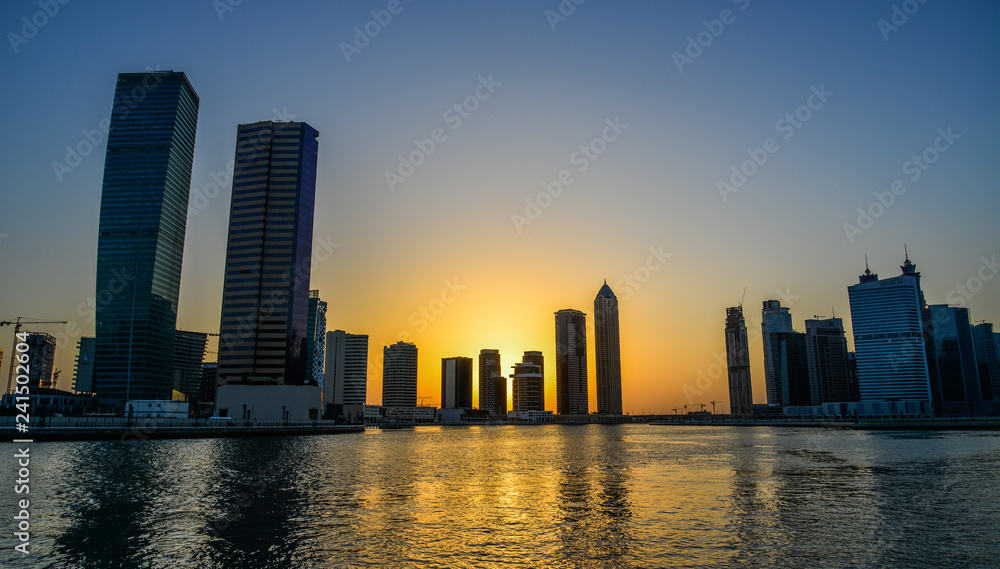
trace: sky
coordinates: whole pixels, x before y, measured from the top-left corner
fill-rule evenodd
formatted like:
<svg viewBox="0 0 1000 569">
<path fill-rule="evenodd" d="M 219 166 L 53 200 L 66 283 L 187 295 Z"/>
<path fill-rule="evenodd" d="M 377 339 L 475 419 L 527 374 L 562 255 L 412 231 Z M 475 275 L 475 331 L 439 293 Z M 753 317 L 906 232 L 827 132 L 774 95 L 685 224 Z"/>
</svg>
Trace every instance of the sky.
<svg viewBox="0 0 1000 569">
<path fill-rule="evenodd" d="M 105 148 L 101 124 L 109 117 L 117 73 L 152 69 L 184 71 L 201 98 L 177 323 L 179 329 L 218 332 L 231 187 L 227 184 L 238 124 L 269 120 L 304 120 L 320 132 L 311 286 L 328 302 L 328 328 L 370 335 L 368 403 L 381 402 L 381 347 L 405 339 L 419 349 L 418 394 L 424 404 L 440 403 L 440 359 L 499 348 L 506 373 L 527 349 L 546 354 L 546 408 L 555 410 L 555 311 L 569 307 L 588 313 L 590 407 L 596 409 L 592 316 L 594 298 L 605 279 L 619 297 L 624 409 L 631 414 L 728 406 L 724 338 L 725 308 L 743 303 L 749 331 L 754 402 L 766 402 L 759 326 L 761 301 L 779 298 L 791 311 L 797 331 L 813 316 L 842 316 L 851 342 L 848 290 L 866 266 L 886 278 L 899 274 L 905 246 L 919 269 L 927 302 L 966 306 L 974 321 L 1000 322 L 1000 228 L 1000 160 L 1000 5 L 990 1 L 715 1 L 685 2 L 384 0 L 322 3 L 248 0 L 70 3 L 11 0 L 0 3 L 2 119 L 9 133 L 0 140 L 0 319 L 66 320 L 70 324 L 25 326 L 56 335 L 60 388 L 70 388 L 78 337 L 94 334 L 86 303 L 95 296 L 97 232 Z M 0 345 L 9 356 L 13 327 L 0 327 Z"/>
</svg>

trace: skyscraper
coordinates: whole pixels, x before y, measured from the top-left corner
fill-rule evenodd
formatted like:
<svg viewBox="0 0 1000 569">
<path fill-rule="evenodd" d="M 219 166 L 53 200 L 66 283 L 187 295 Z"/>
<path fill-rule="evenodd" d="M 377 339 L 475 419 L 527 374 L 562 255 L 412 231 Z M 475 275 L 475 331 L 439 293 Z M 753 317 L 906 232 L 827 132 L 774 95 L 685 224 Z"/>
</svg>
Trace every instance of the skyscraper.
<svg viewBox="0 0 1000 569">
<path fill-rule="evenodd" d="M 325 403 L 337 405 L 364 405 L 366 401 L 368 357 L 368 335 L 349 334 L 342 330 L 328 332 L 326 342 L 325 376 L 323 390 Z"/>
<path fill-rule="evenodd" d="M 981 388 L 972 330 L 968 309 L 943 305 L 929 305 L 923 312 L 925 327 L 925 342 L 932 399 L 936 415 L 967 415 L 972 412 L 974 405 L 984 400 Z"/>
<path fill-rule="evenodd" d="M 752 390 L 750 372 L 748 341 L 742 306 L 727 308 L 726 327 L 725 331 L 728 371 L 730 402 L 730 413 L 737 415 L 748 415 L 752 413 Z"/>
<path fill-rule="evenodd" d="M 310 358 L 307 349 L 309 288 L 318 143 L 318 132 L 306 123 L 266 121 L 238 126 L 219 344 L 219 383 L 242 383 L 272 385 L 315 384 L 309 368 Z"/>
<path fill-rule="evenodd" d="M 442 358 L 442 376 L 441 409 L 472 409 L 472 400 L 473 382 L 472 377 L 473 362 L 472 358 L 462 357 Z"/>
<path fill-rule="evenodd" d="M 605 280 L 594 301 L 594 312 L 596 365 L 597 413 L 622 415 L 621 366 L 618 301 Z"/>
<path fill-rule="evenodd" d="M 812 405 L 819 405 L 825 403 L 853 401 L 850 386 L 850 377 L 848 363 L 848 353 L 843 321 L 839 318 L 806 320 L 806 345 L 808 356 L 808 368 Z"/>
<path fill-rule="evenodd" d="M 501 373 L 500 351 L 493 349 L 484 349 L 480 351 L 479 362 L 479 408 L 488 412 L 495 417 L 505 417 L 507 412 L 507 392 L 506 387 L 507 383 L 506 379 Z"/>
<path fill-rule="evenodd" d="M 25 341 L 28 347 L 27 355 L 28 381 L 27 385 L 31 387 L 51 387 L 54 367 L 54 359 L 56 348 L 56 338 L 50 334 L 44 333 L 28 332 Z M 12 366 L 17 363 L 16 358 L 12 360 Z"/>
<path fill-rule="evenodd" d="M 771 331 L 766 336 L 772 358 L 772 370 L 774 382 L 774 389 L 776 400 L 775 404 L 785 406 L 812 405 L 806 334 L 792 331 L 775 332 Z"/>
<path fill-rule="evenodd" d="M 400 341 L 390 346 L 385 346 L 383 352 L 383 370 L 382 405 L 386 407 L 416 407 L 417 401 L 416 395 L 417 389 L 417 347 L 411 343 L 405 343 Z"/>
<path fill-rule="evenodd" d="M 525 352 L 522 362 L 512 366 L 514 370 L 512 375 L 513 381 L 513 411 L 544 411 L 544 374 L 541 362 L 541 352 Z"/>
<path fill-rule="evenodd" d="M 177 330 L 175 338 L 174 360 L 174 376 L 173 389 L 191 396 L 198 396 L 201 388 L 202 371 L 207 341 L 207 333 L 194 332 Z"/>
<path fill-rule="evenodd" d="M 867 268 L 859 278 L 859 283 L 848 287 L 857 369 L 860 401 L 880 401 L 894 399 L 920 401 L 931 401 L 930 384 L 923 337 L 922 296 L 919 286 L 919 275 L 908 259 L 903 266 L 904 274 L 894 278 L 879 280 L 877 275 Z"/>
<path fill-rule="evenodd" d="M 973 335 L 981 386 L 981 390 L 985 401 L 1000 401 L 1000 353 L 996 339 L 997 335 L 993 330 L 993 324 L 984 322 L 973 326 Z"/>
<path fill-rule="evenodd" d="M 77 343 L 78 351 L 74 367 L 74 379 L 73 390 L 78 393 L 89 393 L 93 392 L 94 351 L 95 350 L 96 338 L 92 337 L 81 337 Z"/>
<path fill-rule="evenodd" d="M 309 295 L 307 331 L 307 353 L 309 360 L 309 381 L 323 387 L 325 373 L 324 368 L 324 361 L 326 353 L 326 323 L 327 303 L 319 298 L 319 290 L 310 290 Z"/>
<path fill-rule="evenodd" d="M 170 72 L 124 73 L 118 76 L 107 141 L 98 236 L 95 369 L 95 388 L 104 404 L 116 404 L 126 399 L 168 399 L 173 381 L 174 337 L 199 99 L 184 73 Z"/>
<path fill-rule="evenodd" d="M 588 404 L 586 322 L 586 314 L 580 311 L 571 309 L 564 309 L 555 313 L 556 351 L 556 390 L 558 414 L 585 414 L 589 413 Z"/>
<path fill-rule="evenodd" d="M 772 344 L 769 340 L 768 334 L 778 332 L 793 332 L 792 320 L 788 308 L 780 306 L 780 300 L 767 300 L 763 302 L 761 323 L 767 401 L 768 405 L 788 405 L 789 403 L 783 401 L 783 397 L 781 393 L 781 385 L 775 371 L 772 353 Z"/>
</svg>

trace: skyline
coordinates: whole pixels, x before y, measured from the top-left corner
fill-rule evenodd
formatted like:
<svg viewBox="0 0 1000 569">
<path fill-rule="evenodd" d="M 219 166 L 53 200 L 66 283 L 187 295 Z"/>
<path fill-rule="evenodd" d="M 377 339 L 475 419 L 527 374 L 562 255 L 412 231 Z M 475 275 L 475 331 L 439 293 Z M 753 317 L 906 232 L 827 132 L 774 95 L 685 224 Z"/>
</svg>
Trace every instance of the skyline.
<svg viewBox="0 0 1000 569">
<path fill-rule="evenodd" d="M 712 6 L 606 5 L 589 1 L 552 29 L 542 4 L 465 7 L 456 3 L 408 4 L 348 63 L 339 47 L 387 4 L 268 10 L 243 3 L 220 17 L 206 4 L 181 4 L 175 9 L 64 6 L 34 38 L 3 55 L 12 85 L 5 117 L 19 135 L 4 142 L 5 207 L 0 214 L 0 261 L 5 262 L 0 318 L 71 319 L 82 331 L 56 351 L 62 386 L 70 379 L 77 337 L 94 334 L 86 316 L 95 268 L 103 141 L 67 173 L 52 170 L 109 115 L 116 74 L 158 67 L 186 73 L 201 98 L 177 325 L 186 330 L 218 332 L 230 187 L 207 199 L 234 155 L 236 125 L 276 119 L 306 121 L 324 134 L 318 161 L 313 288 L 329 303 L 328 328 L 369 335 L 369 403 L 381 393 L 380 347 L 411 340 L 420 348 L 418 397 L 435 398 L 440 358 L 498 348 L 506 371 L 524 351 L 540 350 L 555 363 L 551 313 L 563 308 L 585 309 L 605 277 L 620 299 L 624 411 L 662 410 L 689 403 L 684 390 L 723 356 L 722 315 L 746 286 L 753 400 L 764 403 L 763 351 L 755 306 L 774 297 L 791 309 L 795 329 L 811 316 L 842 316 L 853 348 L 847 293 L 868 254 L 874 272 L 893 275 L 907 245 L 921 269 L 928 304 L 962 301 L 974 320 L 1000 321 L 996 258 L 997 165 L 989 158 L 998 141 L 998 38 L 986 28 L 1000 10 L 987 2 L 962 10 L 926 3 L 885 40 L 876 22 L 890 18 L 891 5 L 850 4 L 850 8 L 717 2 Z M 105 46 L 86 35 L 97 23 L 140 15 L 165 21 L 140 41 L 128 39 L 138 30 L 116 30 Z M 727 9 L 736 17 L 680 72 L 673 57 Z M 223 47 L 293 21 L 300 31 L 236 57 Z M 6 3 L 0 10 L 6 30 L 39 9 L 34 3 Z M 385 178 L 425 147 L 428 158 L 392 189 Z M 299 59 L 291 56 L 308 49 L 299 34 L 326 42 L 322 55 Z M 724 377 L 692 403 L 727 400 Z M 589 408 L 597 409 L 594 358 L 588 358 Z M 546 375 L 546 409 L 556 409 L 553 363 Z M 870 212 L 872 225 L 848 235 L 844 223 L 860 226 L 858 206 Z M 739 182 L 734 167 L 748 180 L 721 196 L 717 184 Z M 67 336 L 60 325 L 24 329 Z M 9 351 L 11 328 L 1 328 L 0 347 Z M 175 44 L 180 29 L 192 37 L 190 47 Z M 115 47 L 127 40 L 137 48 L 125 56 Z M 781 118 L 804 107 L 798 123 Z M 781 50 L 797 40 L 801 54 Z"/>
</svg>

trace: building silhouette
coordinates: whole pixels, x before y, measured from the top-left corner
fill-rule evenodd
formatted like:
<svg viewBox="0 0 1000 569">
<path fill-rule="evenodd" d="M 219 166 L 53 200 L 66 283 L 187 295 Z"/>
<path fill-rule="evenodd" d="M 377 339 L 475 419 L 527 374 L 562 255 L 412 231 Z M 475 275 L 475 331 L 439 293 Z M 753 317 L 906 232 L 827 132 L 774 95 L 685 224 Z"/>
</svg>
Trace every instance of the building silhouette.
<svg viewBox="0 0 1000 569">
<path fill-rule="evenodd" d="M 779 332 L 794 332 L 789 309 L 781 306 L 779 300 L 767 300 L 763 302 L 761 324 L 767 401 L 768 405 L 787 405 L 788 394 L 787 389 L 782 393 L 782 385 L 776 374 L 772 352 L 772 343 L 769 339 L 769 334 Z"/>
<path fill-rule="evenodd" d="M 594 301 L 594 317 L 595 333 L 597 408 L 598 413 L 622 415 L 621 355 L 619 325 L 618 300 L 605 280 Z"/>
<path fill-rule="evenodd" d="M 78 340 L 77 346 L 78 352 L 74 366 L 74 379 L 73 390 L 78 393 L 93 393 L 94 352 L 96 343 L 96 338 L 92 337 L 83 337 Z"/>
<path fill-rule="evenodd" d="M 534 351 L 525 353 L 522 362 L 513 365 L 512 381 L 513 397 L 512 411 L 520 412 L 533 411 L 544 411 L 544 371 L 542 363 L 541 352 Z"/>
<path fill-rule="evenodd" d="M 442 358 L 441 409 L 462 409 L 471 410 L 473 406 L 473 359 L 466 357 Z"/>
<path fill-rule="evenodd" d="M 323 387 L 324 403 L 336 405 L 364 405 L 366 401 L 368 357 L 368 335 L 348 334 L 341 329 L 327 333 L 326 343 L 325 376 Z"/>
<path fill-rule="evenodd" d="M 174 375 L 173 390 L 180 392 L 196 398 L 200 392 L 204 357 L 206 353 L 207 333 L 177 330 L 175 338 L 174 355 Z"/>
<path fill-rule="evenodd" d="M 752 413 L 753 399 L 750 372 L 748 341 L 742 306 L 726 308 L 726 324 L 725 333 L 727 357 L 730 404 L 730 412 L 735 415 L 748 415 Z"/>
<path fill-rule="evenodd" d="M 495 349 L 484 349 L 480 351 L 479 362 L 479 409 L 489 412 L 492 417 L 505 417 L 507 413 L 507 381 L 501 372 L 500 352 Z"/>
<path fill-rule="evenodd" d="M 173 379 L 174 339 L 199 99 L 183 72 L 119 73 L 109 125 L 100 209 L 97 264 L 96 344 L 94 359 L 95 387 L 103 404 L 117 404 L 126 399 L 169 399 Z"/>
<path fill-rule="evenodd" d="M 565 309 L 555 312 L 556 351 L 556 393 L 558 414 L 589 414 L 588 401 L 586 321 L 586 313 L 571 309 Z"/>
<path fill-rule="evenodd" d="M 981 387 L 972 328 L 968 309 L 943 305 L 930 305 L 923 310 L 925 329 L 925 342 L 932 399 L 935 415 L 969 415 L 984 399 Z"/>
<path fill-rule="evenodd" d="M 851 389 L 846 338 L 842 319 L 838 318 L 806 320 L 806 344 L 808 355 L 808 371 L 812 405 L 837 402 L 852 402 L 856 401 Z"/>
<path fill-rule="evenodd" d="M 973 336 L 981 388 L 984 400 L 989 401 L 1000 402 L 1000 333 L 993 332 L 993 324 L 984 322 L 973 326 Z"/>
<path fill-rule="evenodd" d="M 309 359 L 308 366 L 309 382 L 322 387 L 325 375 L 324 364 L 326 352 L 326 323 L 327 303 L 320 298 L 318 289 L 309 291 L 306 352 Z"/>
<path fill-rule="evenodd" d="M 28 356 L 26 366 L 28 370 L 28 387 L 35 387 L 52 388 L 55 352 L 57 345 L 56 338 L 48 333 L 27 332 L 25 342 L 29 348 L 26 354 Z M 11 366 L 16 366 L 18 362 L 16 357 L 11 360 Z"/>
<path fill-rule="evenodd" d="M 417 347 L 411 343 L 398 342 L 390 346 L 385 346 L 383 352 L 383 370 L 382 403 L 383 407 L 416 407 L 417 401 L 416 395 L 417 389 Z"/>
<path fill-rule="evenodd" d="M 318 144 L 318 132 L 306 123 L 263 121 L 238 127 L 222 308 L 218 362 L 220 383 L 237 383 L 263 385 L 316 385 L 308 351 L 308 316 L 315 188 Z"/>
<path fill-rule="evenodd" d="M 771 331 L 764 335 L 772 358 L 772 369 L 773 395 L 776 399 L 773 405 L 788 406 L 812 405 L 809 363 L 806 334 L 792 331 Z"/>
<path fill-rule="evenodd" d="M 866 267 L 857 284 L 848 287 L 858 379 L 859 396 L 862 402 L 894 400 L 931 401 L 930 382 L 923 337 L 923 320 L 922 316 L 923 296 L 915 266 L 907 258 L 902 268 L 903 274 L 893 278 L 881 280 Z"/>
</svg>

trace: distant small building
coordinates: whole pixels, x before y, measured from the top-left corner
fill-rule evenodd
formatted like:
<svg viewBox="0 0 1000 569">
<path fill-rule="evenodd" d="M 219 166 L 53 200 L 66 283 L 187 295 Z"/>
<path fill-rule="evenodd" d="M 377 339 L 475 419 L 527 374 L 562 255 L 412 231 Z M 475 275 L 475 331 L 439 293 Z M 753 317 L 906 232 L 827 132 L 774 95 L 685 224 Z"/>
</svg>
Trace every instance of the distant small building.
<svg viewBox="0 0 1000 569">
<path fill-rule="evenodd" d="M 185 401 L 163 400 L 129 400 L 124 403 L 123 414 L 126 417 L 139 418 L 168 418 L 183 419 L 188 418 L 190 414 L 189 403 Z"/>
<path fill-rule="evenodd" d="M 75 361 L 73 390 L 79 393 L 90 393 L 94 392 L 93 380 L 94 362 L 94 353 L 96 345 L 96 337 L 81 337 L 77 343 L 78 353 Z"/>
<path fill-rule="evenodd" d="M 534 423 L 545 422 L 552 422 L 554 413 L 552 411 L 532 410 L 527 411 L 510 411 L 507 416 L 508 420 Z"/>
<path fill-rule="evenodd" d="M 321 388 L 317 385 L 260 385 L 235 383 L 220 386 L 217 391 L 216 404 L 216 416 L 225 416 L 244 421 L 265 421 L 302 422 L 320 420 Z"/>
<path fill-rule="evenodd" d="M 92 394 L 75 394 L 70 392 L 52 388 L 32 387 L 29 396 L 29 414 L 36 416 L 50 416 L 55 415 L 78 416 L 93 412 L 96 408 L 96 396 Z M 15 398 L 17 394 L 5 394 L 0 401 L 0 415 L 12 415 L 18 412 L 15 406 L 17 402 Z"/>
</svg>

